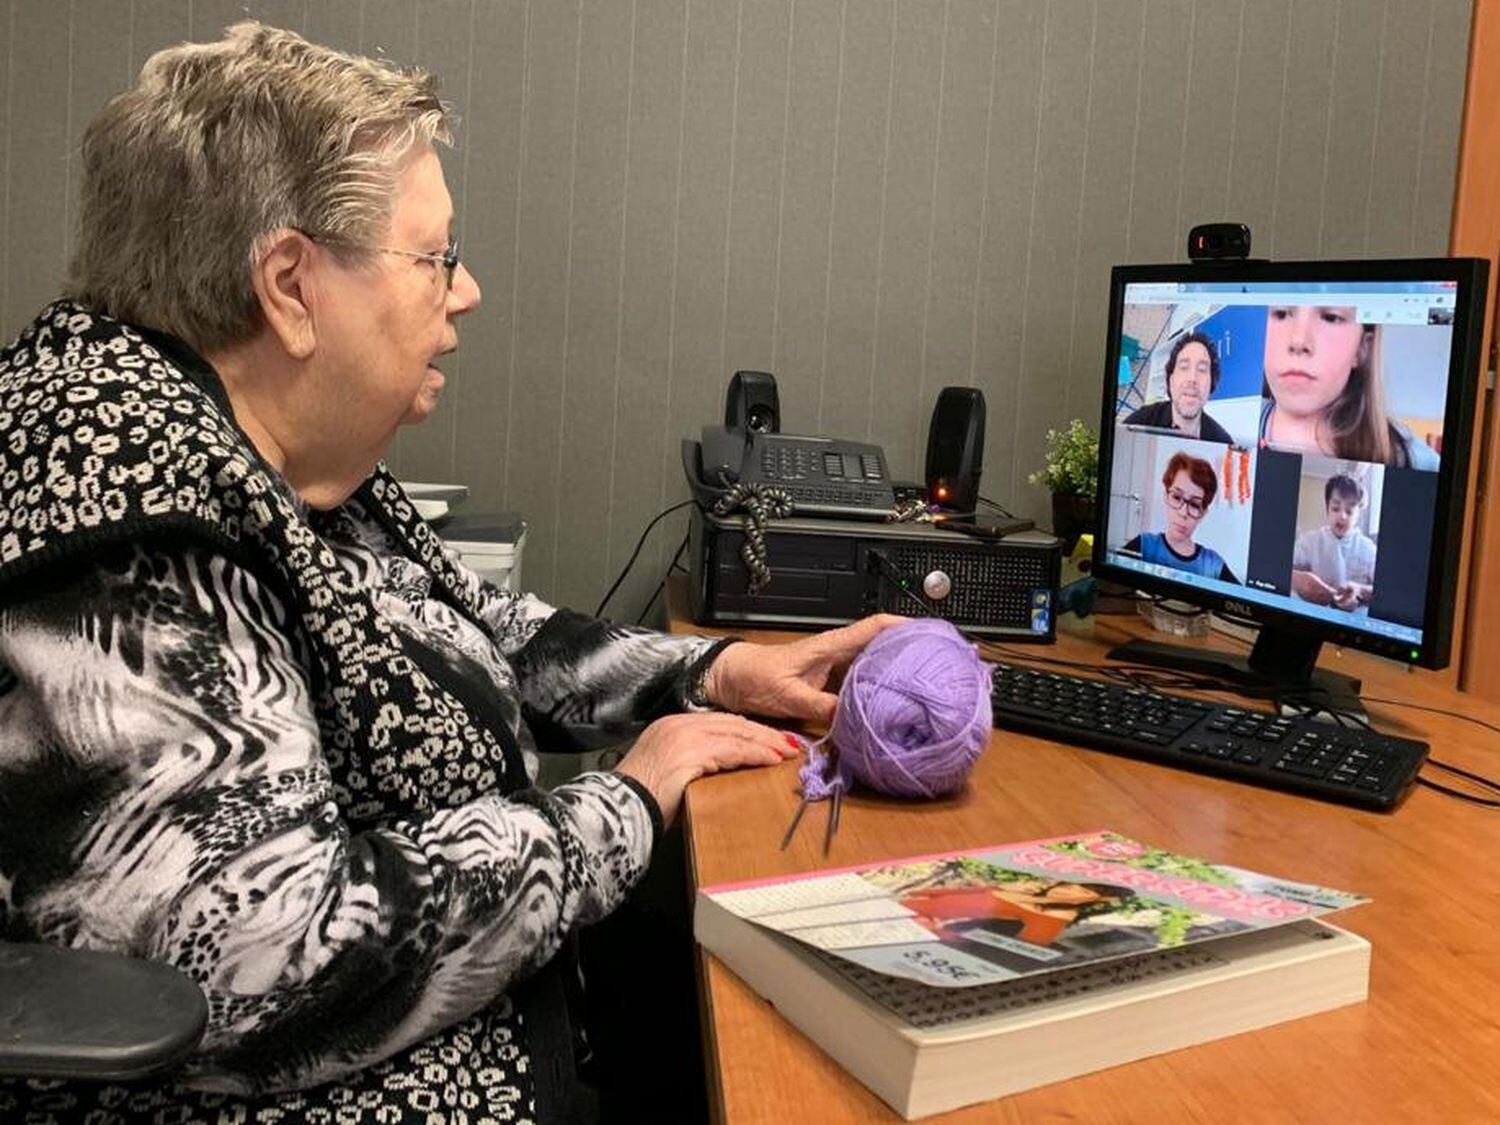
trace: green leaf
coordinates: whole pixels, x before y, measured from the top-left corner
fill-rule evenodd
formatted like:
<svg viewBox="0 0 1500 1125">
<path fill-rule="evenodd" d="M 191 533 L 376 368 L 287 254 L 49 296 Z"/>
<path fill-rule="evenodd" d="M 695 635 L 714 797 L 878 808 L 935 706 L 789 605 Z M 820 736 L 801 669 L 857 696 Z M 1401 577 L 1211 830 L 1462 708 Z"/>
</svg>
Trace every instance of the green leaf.
<svg viewBox="0 0 1500 1125">
<path fill-rule="evenodd" d="M 1072 494 L 1093 497 L 1097 490 L 1098 434 L 1079 419 L 1073 419 L 1064 430 L 1049 429 L 1046 434 L 1047 452 L 1043 468 L 1028 478 L 1031 483 L 1043 485 L 1055 493 Z"/>
</svg>

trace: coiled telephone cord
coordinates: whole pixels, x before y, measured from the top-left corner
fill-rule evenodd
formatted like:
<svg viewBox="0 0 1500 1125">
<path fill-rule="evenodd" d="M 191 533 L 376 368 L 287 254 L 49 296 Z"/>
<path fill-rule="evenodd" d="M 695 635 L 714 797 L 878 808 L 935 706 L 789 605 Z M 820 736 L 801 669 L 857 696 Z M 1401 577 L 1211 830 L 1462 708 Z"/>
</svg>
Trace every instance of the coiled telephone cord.
<svg viewBox="0 0 1500 1125">
<path fill-rule="evenodd" d="M 713 503 L 713 514 L 723 517 L 743 509 L 747 517 L 740 556 L 750 576 L 747 588 L 750 594 L 755 595 L 768 584 L 772 576 L 765 539 L 765 528 L 770 519 L 789 517 L 795 509 L 790 495 L 782 489 L 737 482 Z"/>
</svg>

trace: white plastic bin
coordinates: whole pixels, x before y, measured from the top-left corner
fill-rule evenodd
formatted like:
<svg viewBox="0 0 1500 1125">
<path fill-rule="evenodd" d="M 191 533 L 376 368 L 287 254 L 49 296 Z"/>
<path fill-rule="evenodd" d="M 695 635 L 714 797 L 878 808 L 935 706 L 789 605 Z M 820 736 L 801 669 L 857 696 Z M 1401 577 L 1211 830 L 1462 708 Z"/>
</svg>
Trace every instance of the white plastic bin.
<svg viewBox="0 0 1500 1125">
<path fill-rule="evenodd" d="M 527 528 L 520 516 L 514 513 L 485 514 L 478 513 L 456 516 L 440 521 L 436 526 L 436 530 L 445 543 L 457 551 L 465 564 L 496 586 L 514 592 L 520 591 L 522 560 Z"/>
</svg>

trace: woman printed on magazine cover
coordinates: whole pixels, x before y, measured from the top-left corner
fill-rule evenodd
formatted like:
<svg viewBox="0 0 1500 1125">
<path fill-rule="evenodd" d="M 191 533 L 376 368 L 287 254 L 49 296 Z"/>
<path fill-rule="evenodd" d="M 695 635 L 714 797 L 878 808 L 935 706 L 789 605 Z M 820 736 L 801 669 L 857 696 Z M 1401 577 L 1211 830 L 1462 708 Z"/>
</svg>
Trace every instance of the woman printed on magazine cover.
<svg viewBox="0 0 1500 1125">
<path fill-rule="evenodd" d="M 1116 907 L 1123 899 L 1122 889 L 1106 885 L 1026 879 L 996 884 L 929 887 L 900 897 L 900 904 L 916 912 L 918 922 L 939 936 L 963 937 L 970 928 L 1000 925 L 1021 941 L 1044 945 L 1053 943 L 1069 925 L 1085 915 Z"/>
</svg>

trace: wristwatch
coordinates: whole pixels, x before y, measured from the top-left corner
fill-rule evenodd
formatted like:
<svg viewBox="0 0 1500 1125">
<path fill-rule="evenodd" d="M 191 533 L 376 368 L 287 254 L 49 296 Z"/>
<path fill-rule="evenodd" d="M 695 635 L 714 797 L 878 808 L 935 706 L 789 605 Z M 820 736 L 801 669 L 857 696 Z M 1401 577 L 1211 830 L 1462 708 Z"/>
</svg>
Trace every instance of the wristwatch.
<svg viewBox="0 0 1500 1125">
<path fill-rule="evenodd" d="M 703 653 L 690 671 L 684 698 L 689 706 L 702 709 L 712 709 L 714 705 L 707 692 L 707 680 L 710 667 L 722 652 L 730 645 L 743 639 L 738 637 L 728 637 L 722 639 Z"/>
<path fill-rule="evenodd" d="M 712 703 L 708 696 L 706 682 L 710 661 L 703 661 L 698 669 L 691 675 L 685 695 L 686 701 L 691 707 L 705 709 L 712 708 Z"/>
</svg>

